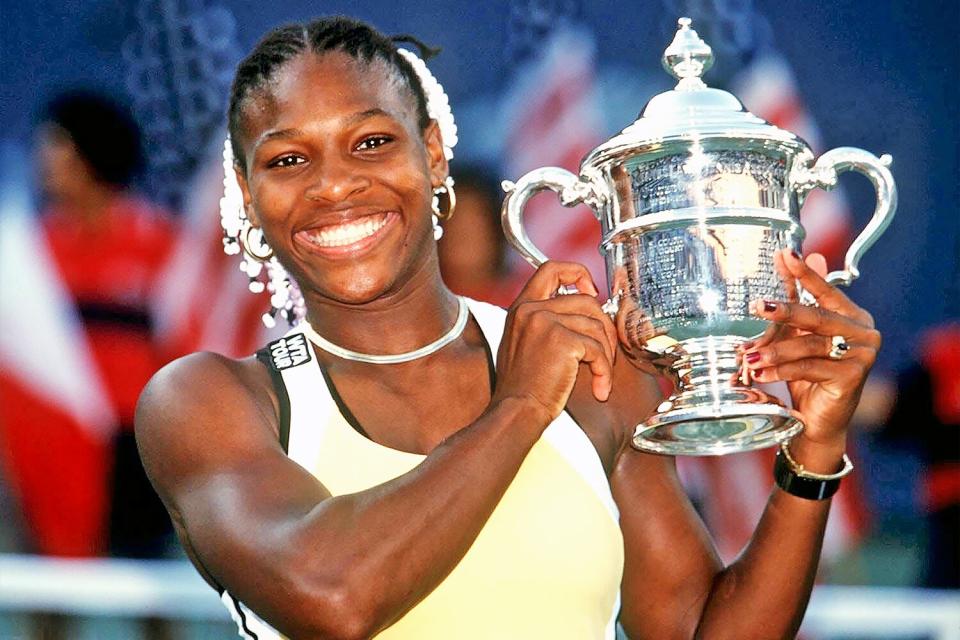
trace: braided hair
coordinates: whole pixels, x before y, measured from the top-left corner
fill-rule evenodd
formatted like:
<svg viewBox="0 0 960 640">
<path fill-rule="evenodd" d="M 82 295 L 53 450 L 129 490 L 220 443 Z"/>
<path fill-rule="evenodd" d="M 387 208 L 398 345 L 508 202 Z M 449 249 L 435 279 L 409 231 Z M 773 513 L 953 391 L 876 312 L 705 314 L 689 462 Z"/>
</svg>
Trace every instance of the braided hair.
<svg viewBox="0 0 960 640">
<path fill-rule="evenodd" d="M 395 69 L 403 83 L 411 91 L 416 103 L 418 125 L 424 130 L 430 122 L 427 105 L 427 97 L 416 72 L 408 59 L 398 52 L 396 43 L 410 43 L 418 48 L 422 58 L 428 59 L 438 53 L 410 35 L 387 37 L 369 25 L 348 17 L 338 16 L 316 19 L 306 23 L 281 26 L 269 32 L 239 65 L 232 85 L 228 113 L 228 124 L 234 157 L 241 167 L 246 167 L 244 152 L 239 142 L 242 122 L 242 110 L 245 101 L 250 95 L 266 86 L 281 67 L 304 52 L 319 54 L 334 51 L 342 52 L 367 65 L 378 58 Z"/>
</svg>

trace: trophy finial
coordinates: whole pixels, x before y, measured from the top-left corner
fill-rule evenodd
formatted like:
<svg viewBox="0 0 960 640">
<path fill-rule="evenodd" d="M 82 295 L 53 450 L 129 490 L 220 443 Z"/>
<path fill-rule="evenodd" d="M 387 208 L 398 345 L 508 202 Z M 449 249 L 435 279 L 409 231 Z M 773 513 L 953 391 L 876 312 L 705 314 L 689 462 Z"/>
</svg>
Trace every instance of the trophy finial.
<svg viewBox="0 0 960 640">
<path fill-rule="evenodd" d="M 680 81 L 676 89 L 687 90 L 702 88 L 706 86 L 699 77 L 713 65 L 713 55 L 711 47 L 700 38 L 696 31 L 691 28 L 692 20 L 686 16 L 678 19 L 678 30 L 672 42 L 663 53 L 662 63 L 665 69 Z"/>
</svg>

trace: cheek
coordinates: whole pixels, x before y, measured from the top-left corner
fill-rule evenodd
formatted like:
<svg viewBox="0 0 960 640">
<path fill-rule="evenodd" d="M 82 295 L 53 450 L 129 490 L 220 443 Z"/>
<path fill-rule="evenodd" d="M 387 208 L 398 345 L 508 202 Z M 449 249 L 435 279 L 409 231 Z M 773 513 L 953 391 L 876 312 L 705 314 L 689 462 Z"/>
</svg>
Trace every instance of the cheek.
<svg viewBox="0 0 960 640">
<path fill-rule="evenodd" d="M 274 241 L 281 234 L 280 227 L 290 216 L 296 201 L 296 190 L 287 185 L 283 185 L 270 181 L 259 181 L 251 185 L 251 211 L 248 210 L 248 215 L 252 216 L 253 220 L 262 227 L 264 232 L 268 237 L 268 241 Z"/>
</svg>

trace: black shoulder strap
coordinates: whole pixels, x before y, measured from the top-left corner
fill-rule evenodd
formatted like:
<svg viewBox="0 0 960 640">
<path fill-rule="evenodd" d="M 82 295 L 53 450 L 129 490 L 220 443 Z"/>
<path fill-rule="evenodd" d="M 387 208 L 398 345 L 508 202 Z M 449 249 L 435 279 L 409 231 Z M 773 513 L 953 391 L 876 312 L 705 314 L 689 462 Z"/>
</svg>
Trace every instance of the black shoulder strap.
<svg viewBox="0 0 960 640">
<path fill-rule="evenodd" d="M 278 398 L 280 414 L 279 419 L 279 441 L 284 452 L 288 453 L 290 427 L 290 400 L 281 372 L 275 365 L 270 345 L 256 352 L 256 357 L 267 369 L 270 374 L 273 385 Z"/>
</svg>

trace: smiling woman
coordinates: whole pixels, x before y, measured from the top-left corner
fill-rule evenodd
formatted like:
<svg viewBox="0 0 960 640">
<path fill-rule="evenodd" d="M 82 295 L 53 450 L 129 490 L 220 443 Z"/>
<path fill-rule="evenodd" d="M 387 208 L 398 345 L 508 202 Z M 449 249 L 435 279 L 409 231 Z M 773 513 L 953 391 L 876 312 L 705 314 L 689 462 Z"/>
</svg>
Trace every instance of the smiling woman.
<svg viewBox="0 0 960 640">
<path fill-rule="evenodd" d="M 633 429 L 659 402 L 656 380 L 618 350 L 615 327 L 601 309 L 590 274 L 578 264 L 547 262 L 530 280 L 508 312 L 451 294 L 439 275 L 435 225 L 453 140 L 424 67 L 368 25 L 341 17 L 276 29 L 238 68 L 230 109 L 231 155 L 243 215 L 224 227 L 245 243 L 249 259 L 275 260 L 301 302 L 278 304 L 296 323 L 288 333 L 248 359 L 233 360 L 205 352 L 181 359 L 155 375 L 138 404 L 137 435 L 143 461 L 197 570 L 218 590 L 247 638 L 342 638 L 614 638 L 617 620 L 637 637 L 787 637 L 796 632 L 815 572 L 829 500 L 806 500 L 776 489 L 753 541 L 738 561 L 725 569 L 677 481 L 672 459 L 640 453 L 626 446 Z M 799 339 L 787 331 L 756 345 L 747 361 L 763 376 L 799 380 L 795 401 L 812 437 L 795 441 L 794 458 L 814 472 L 833 472 L 842 457 L 847 418 L 879 340 L 869 318 L 798 258 L 779 256 L 805 288 L 821 296 L 825 328 L 859 347 L 845 363 L 805 349 L 783 349 Z M 818 333 L 791 301 L 756 310 L 804 333 Z M 580 294 L 556 296 L 561 286 L 576 287 Z M 266 241 L 254 250 L 252 235 Z"/>
</svg>

